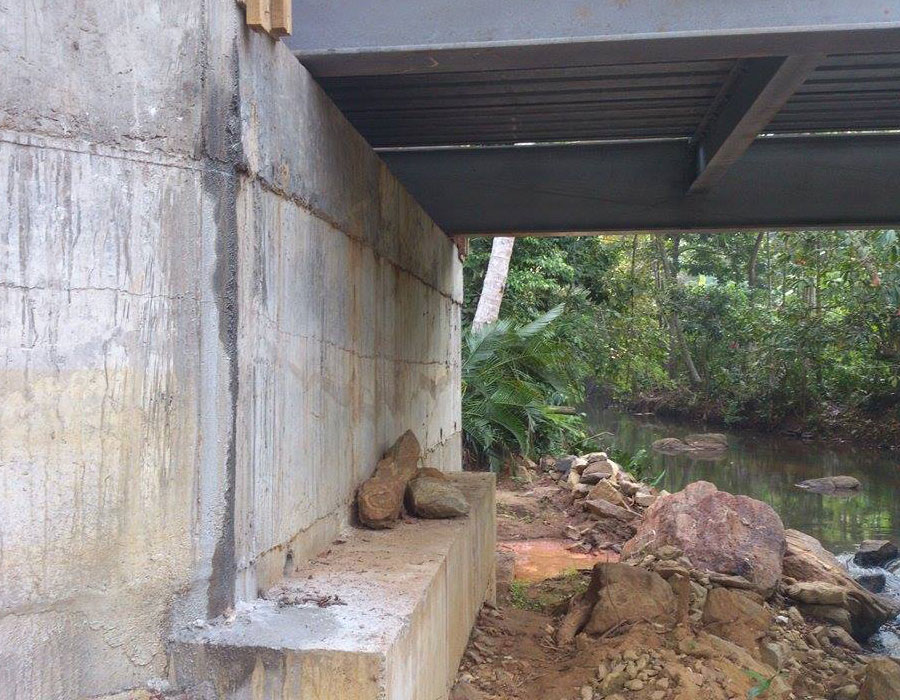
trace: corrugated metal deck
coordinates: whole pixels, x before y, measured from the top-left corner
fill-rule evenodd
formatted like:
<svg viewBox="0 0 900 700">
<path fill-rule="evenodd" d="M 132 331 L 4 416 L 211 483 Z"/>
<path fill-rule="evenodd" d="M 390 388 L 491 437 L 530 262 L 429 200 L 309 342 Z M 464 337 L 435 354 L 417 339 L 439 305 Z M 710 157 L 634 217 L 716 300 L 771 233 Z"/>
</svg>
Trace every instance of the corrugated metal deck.
<svg viewBox="0 0 900 700">
<path fill-rule="evenodd" d="M 622 216 L 611 217 L 575 187 L 548 200 L 546 188 L 534 189 L 543 178 L 560 177 L 555 167 L 563 160 L 599 191 L 618 192 L 616 174 L 597 167 L 597 159 L 634 176 L 655 179 L 656 188 L 644 188 L 650 200 L 634 203 L 634 226 L 659 228 L 833 225 L 886 225 L 900 222 L 900 196 L 852 194 L 860 180 L 884 177 L 900 183 L 900 0 L 863 1 L 743 0 L 667 0 L 530 3 L 513 0 L 459 0 L 451 5 L 437 0 L 294 0 L 294 16 L 300 31 L 288 43 L 343 112 L 445 229 L 455 233 L 533 233 L 622 229 Z M 758 221 L 743 203 L 712 195 L 717 187 L 739 198 L 742 189 L 781 202 L 780 190 L 795 190 L 799 197 L 776 210 L 761 205 Z M 767 172 L 759 157 L 772 157 L 768 185 L 739 181 L 749 170 L 740 163 L 747 150 L 759 150 L 751 170 Z M 827 171 L 812 189 L 798 182 L 804 163 Z M 523 193 L 545 203 L 529 222 L 522 222 Z M 761 138 L 784 137 L 777 148 L 759 147 Z M 552 146 L 554 158 L 528 151 Z M 643 216 L 652 208 L 669 216 Z M 543 168 L 543 172 L 520 172 L 522 167 Z M 863 132 L 879 132 L 877 143 Z"/>
</svg>

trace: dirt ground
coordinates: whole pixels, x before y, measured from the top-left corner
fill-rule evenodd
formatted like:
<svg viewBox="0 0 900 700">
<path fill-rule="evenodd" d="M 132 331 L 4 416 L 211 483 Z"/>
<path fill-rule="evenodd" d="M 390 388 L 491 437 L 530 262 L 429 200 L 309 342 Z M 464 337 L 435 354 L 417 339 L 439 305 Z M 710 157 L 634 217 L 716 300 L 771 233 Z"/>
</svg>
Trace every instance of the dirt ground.
<svg viewBox="0 0 900 700">
<path fill-rule="evenodd" d="M 615 521 L 599 521 L 590 517 L 567 489 L 561 487 L 550 473 L 538 473 L 531 484 L 504 474 L 498 479 L 496 497 L 498 543 L 509 543 L 526 540 L 547 539 L 570 540 L 568 528 L 582 529 L 588 527 L 600 531 L 603 537 L 597 548 L 617 553 L 622 545 L 634 532 L 629 527 Z"/>
<path fill-rule="evenodd" d="M 622 544 L 631 536 L 631 528 L 611 523 L 601 530 L 606 540 L 589 553 L 568 550 L 575 542 L 568 534 L 598 525 L 597 521 L 590 518 L 568 490 L 561 488 L 552 474 L 538 474 L 531 483 L 502 474 L 497 483 L 497 537 L 501 566 L 509 567 L 505 576 L 500 574 L 509 584 L 509 593 L 499 595 L 498 607 L 485 606 L 480 615 L 461 665 L 453 697 L 457 700 L 496 698 L 539 700 L 573 697 L 580 698 L 580 688 L 591 681 L 598 667 L 592 655 L 558 648 L 553 637 L 556 621 L 566 611 L 569 599 L 587 588 L 591 569 L 596 561 L 615 561 Z M 514 568 L 526 570 L 525 581 L 511 581 Z"/>
<path fill-rule="evenodd" d="M 483 607 L 463 658 L 451 700 L 743 700 L 747 698 L 772 699 L 855 698 L 864 664 L 855 652 L 810 638 L 823 631 L 780 614 L 778 626 L 765 638 L 786 645 L 785 639 L 809 639 L 811 645 L 803 652 L 777 673 L 743 648 L 706 632 L 699 624 L 684 623 L 667 627 L 649 621 L 611 630 L 598 638 L 579 634 L 574 645 L 559 646 L 555 634 L 573 596 L 586 590 L 595 561 L 616 561 L 622 544 L 634 533 L 630 525 L 589 518 L 576 498 L 550 473 L 537 473 L 529 480 L 501 477 L 497 491 L 498 555 L 498 604 Z M 585 540 L 596 542 L 589 552 L 584 551 Z M 583 533 L 589 526 L 594 534 L 585 538 Z M 614 687 L 610 681 L 615 675 L 621 678 Z"/>
<path fill-rule="evenodd" d="M 599 687 L 598 668 L 612 669 L 619 663 L 646 663 L 646 672 L 653 674 L 636 690 L 626 690 L 598 697 L 650 700 L 673 698 L 680 700 L 720 700 L 743 699 L 758 682 L 749 672 L 762 671 L 763 667 L 740 650 L 713 642 L 707 637 L 698 642 L 691 632 L 676 630 L 657 630 L 648 625 L 639 625 L 606 638 L 582 642 L 569 649 L 559 649 L 552 640 L 555 618 L 550 615 L 509 606 L 494 610 L 487 608 L 481 614 L 461 668 L 453 700 L 513 699 L 520 700 L 580 700 L 594 697 Z M 690 638 L 691 654 L 684 654 L 685 638 Z"/>
</svg>

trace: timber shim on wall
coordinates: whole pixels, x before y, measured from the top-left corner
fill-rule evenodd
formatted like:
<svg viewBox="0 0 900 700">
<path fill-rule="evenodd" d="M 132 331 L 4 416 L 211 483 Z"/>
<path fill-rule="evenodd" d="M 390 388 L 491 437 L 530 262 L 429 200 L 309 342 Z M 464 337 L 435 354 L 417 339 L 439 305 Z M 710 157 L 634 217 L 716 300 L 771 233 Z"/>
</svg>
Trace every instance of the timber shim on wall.
<svg viewBox="0 0 900 700">
<path fill-rule="evenodd" d="M 292 31 L 292 13 L 291 0 L 237 0 L 239 5 L 244 5 L 246 12 L 246 24 L 253 29 L 266 33 L 275 39 L 290 35 Z"/>
</svg>

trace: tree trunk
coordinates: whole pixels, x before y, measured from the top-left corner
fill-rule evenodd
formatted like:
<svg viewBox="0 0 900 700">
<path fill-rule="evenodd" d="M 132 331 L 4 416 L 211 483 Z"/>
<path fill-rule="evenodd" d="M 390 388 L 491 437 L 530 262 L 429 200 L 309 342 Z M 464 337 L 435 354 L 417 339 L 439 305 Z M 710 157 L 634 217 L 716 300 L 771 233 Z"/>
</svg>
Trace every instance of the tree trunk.
<svg viewBox="0 0 900 700">
<path fill-rule="evenodd" d="M 515 240 L 515 237 L 494 237 L 492 245 L 491 253 L 479 300 L 472 324 L 472 329 L 477 330 L 498 320 L 503 296 L 505 289 L 510 261 Z"/>
<path fill-rule="evenodd" d="M 682 354 L 678 332 L 675 326 L 678 321 L 676 316 L 673 323 L 671 319 L 669 325 L 669 342 L 668 375 L 670 379 L 676 379 L 678 374 L 678 357 Z M 673 243 L 670 267 L 668 269 L 670 280 L 674 278 L 676 285 L 680 267 L 680 235 L 674 233 L 671 237 Z"/>
<path fill-rule="evenodd" d="M 685 364 L 687 366 L 690 377 L 692 381 L 695 385 L 701 385 L 703 381 L 694 363 L 685 338 L 682 331 L 679 318 L 677 312 L 673 311 L 671 315 L 672 324 L 675 330 L 676 334 L 682 353 Z"/>
<path fill-rule="evenodd" d="M 670 328 L 673 330 L 685 364 L 688 370 L 692 383 L 699 386 L 703 381 L 695 365 L 681 327 L 679 316 L 677 311 L 673 309 L 668 316 Z M 673 272 L 665 250 L 665 246 L 661 237 L 657 235 L 656 241 L 659 256 L 667 285 L 677 285 L 677 278 Z"/>
<path fill-rule="evenodd" d="M 629 333 L 633 338 L 634 332 L 635 308 L 635 278 L 636 256 L 638 244 L 638 237 L 635 233 L 632 243 L 629 282 L 630 286 L 630 296 Z M 629 352 L 627 356 L 627 367 L 626 372 L 631 388 L 632 395 L 636 394 L 636 384 L 634 376 L 632 373 L 632 359 L 634 353 Z"/>
<path fill-rule="evenodd" d="M 757 286 L 757 263 L 761 245 L 766 233 L 763 232 L 758 234 L 754 246 L 748 266 L 748 284 L 751 289 Z"/>
</svg>

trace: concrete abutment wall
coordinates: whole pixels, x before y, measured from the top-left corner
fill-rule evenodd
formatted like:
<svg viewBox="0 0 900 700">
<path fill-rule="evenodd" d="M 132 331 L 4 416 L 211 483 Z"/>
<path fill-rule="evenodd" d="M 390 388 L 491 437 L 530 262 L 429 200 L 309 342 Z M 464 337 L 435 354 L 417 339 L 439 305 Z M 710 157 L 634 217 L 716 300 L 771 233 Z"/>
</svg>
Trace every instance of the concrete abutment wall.
<svg viewBox="0 0 900 700">
<path fill-rule="evenodd" d="M 353 492 L 386 447 L 407 427 L 415 429 L 434 467 L 459 469 L 459 314 L 462 275 L 454 246 L 412 200 L 283 46 L 248 31 L 233 0 L 167 3 L 35 2 L 23 6 L 0 2 L 0 395 L 0 696 L 19 698 L 62 698 L 111 693 L 167 676 L 166 640 L 173 629 L 251 597 L 282 575 L 288 555 L 298 565 L 329 541 L 349 519 Z"/>
</svg>

